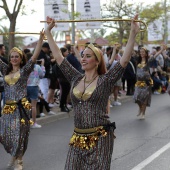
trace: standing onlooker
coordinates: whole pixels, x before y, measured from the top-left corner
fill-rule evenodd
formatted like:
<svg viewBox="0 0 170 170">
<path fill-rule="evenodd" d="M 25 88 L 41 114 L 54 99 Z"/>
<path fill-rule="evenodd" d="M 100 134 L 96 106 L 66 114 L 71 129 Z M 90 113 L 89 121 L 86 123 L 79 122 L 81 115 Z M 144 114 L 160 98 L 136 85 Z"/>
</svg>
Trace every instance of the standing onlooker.
<svg viewBox="0 0 170 170">
<path fill-rule="evenodd" d="M 71 44 L 66 44 L 65 47 L 66 48 L 68 49 L 68 56 L 66 58 L 69 63 L 76 69 L 80 72 L 82 72 L 81 65 L 78 59 L 79 57 L 80 56 L 75 56 L 75 53 L 74 46 L 70 45 Z M 79 55 L 81 54 L 76 54 Z"/>
<path fill-rule="evenodd" d="M 55 76 L 58 80 L 60 88 L 60 106 L 61 112 L 69 112 L 69 110 L 67 106 L 67 98 L 69 94 L 70 90 L 70 84 L 67 79 L 66 79 L 64 75 L 60 69 L 57 63 L 53 66 L 54 77 Z M 63 56 L 64 57 L 68 56 L 68 52 L 67 48 L 63 48 L 65 47 L 61 48 L 60 49 Z"/>
<path fill-rule="evenodd" d="M 158 69 L 158 71 L 162 71 L 164 67 L 164 59 L 162 53 L 161 55 L 162 50 L 160 46 L 159 46 L 157 47 L 156 48 L 157 54 L 156 59 L 158 63 L 157 71 Z"/>
<path fill-rule="evenodd" d="M 114 100 L 111 104 L 114 106 L 120 106 L 121 104 L 122 103 L 118 101 L 118 96 L 121 85 L 121 78 L 118 80 L 117 81 L 114 86 L 113 91 L 113 95 L 112 93 Z M 110 68 L 109 69 L 109 70 L 113 68 L 116 64 L 116 63 L 120 61 L 121 57 L 118 53 L 119 52 L 119 48 L 120 48 L 119 44 L 116 44 L 116 52 L 115 59 L 112 64 Z"/>
<path fill-rule="evenodd" d="M 28 99 L 32 100 L 31 101 L 32 113 L 32 119 L 34 123 L 31 127 L 32 128 L 41 128 L 41 124 L 40 126 L 36 121 L 37 109 L 37 103 L 38 97 L 39 87 L 38 87 L 40 79 L 44 77 L 45 74 L 44 59 L 42 59 L 40 65 L 36 64 L 34 66 L 34 70 L 30 73 L 27 83 L 27 95 Z"/>
<path fill-rule="evenodd" d="M 155 71 L 151 73 L 153 74 L 151 75 L 153 82 L 152 92 L 155 94 L 160 94 L 159 90 L 160 91 L 162 91 L 158 89 L 161 89 L 162 85 L 162 82 L 159 76 L 158 77 L 158 73 Z"/>
<path fill-rule="evenodd" d="M 132 55 L 131 59 L 128 64 L 123 75 L 123 77 L 127 82 L 127 91 L 126 95 L 130 96 L 134 94 L 136 79 L 136 65 L 134 57 Z"/>
<path fill-rule="evenodd" d="M 45 107 L 46 111 L 49 115 L 55 115 L 56 113 L 50 110 L 50 109 L 49 105 L 45 99 L 44 100 L 43 94 L 40 89 L 39 87 L 38 96 L 38 100 L 39 98 L 38 104 L 41 118 L 42 116 L 46 116 L 45 115 L 43 111 L 43 107 Z"/>
<path fill-rule="evenodd" d="M 52 73 L 52 68 L 50 54 L 50 48 L 48 43 L 46 42 L 44 42 L 42 46 L 42 48 L 40 54 L 38 58 L 38 60 L 44 59 L 45 72 L 46 70 L 44 78 L 40 79 L 40 81 L 39 86 L 43 94 L 45 100 L 48 102 L 47 100 L 49 87 L 50 83 L 50 76 Z"/>
</svg>

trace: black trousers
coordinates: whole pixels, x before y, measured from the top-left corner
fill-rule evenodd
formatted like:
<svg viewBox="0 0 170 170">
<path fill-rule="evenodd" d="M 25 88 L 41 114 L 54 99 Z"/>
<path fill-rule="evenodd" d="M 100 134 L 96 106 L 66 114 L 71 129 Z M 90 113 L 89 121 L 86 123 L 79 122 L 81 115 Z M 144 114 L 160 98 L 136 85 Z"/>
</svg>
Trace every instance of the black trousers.
<svg viewBox="0 0 170 170">
<path fill-rule="evenodd" d="M 43 107 L 45 107 L 46 111 L 49 112 L 50 112 L 50 109 L 48 103 L 44 100 L 46 99 L 40 99 L 40 102 L 38 102 L 39 108 L 39 112 L 42 113 L 43 111 Z"/>
<path fill-rule="evenodd" d="M 64 107 L 67 103 L 67 97 L 70 91 L 70 84 L 68 82 L 62 81 L 59 80 L 60 92 L 60 108 Z"/>
<path fill-rule="evenodd" d="M 137 79 L 127 79 L 127 95 L 133 95 L 134 93 L 135 86 L 136 80 Z"/>
</svg>

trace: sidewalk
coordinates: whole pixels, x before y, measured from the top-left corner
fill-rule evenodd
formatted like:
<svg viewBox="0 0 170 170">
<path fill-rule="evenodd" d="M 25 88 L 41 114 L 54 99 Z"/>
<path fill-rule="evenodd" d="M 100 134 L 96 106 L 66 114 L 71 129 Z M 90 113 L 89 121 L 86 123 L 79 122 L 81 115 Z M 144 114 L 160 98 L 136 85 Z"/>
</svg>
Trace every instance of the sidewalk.
<svg viewBox="0 0 170 170">
<path fill-rule="evenodd" d="M 37 123 L 42 125 L 45 124 L 53 122 L 57 120 L 71 117 L 74 115 L 74 111 L 73 110 L 68 113 L 64 112 L 60 112 L 60 108 L 57 106 L 56 106 L 51 109 L 51 110 L 57 114 L 55 115 L 47 115 L 44 117 L 37 118 Z M 126 96 L 126 94 L 121 94 L 120 98 L 119 96 L 118 99 L 121 103 L 122 103 L 132 100 L 132 96 Z M 116 107 L 118 106 L 114 106 L 112 107 Z"/>
</svg>

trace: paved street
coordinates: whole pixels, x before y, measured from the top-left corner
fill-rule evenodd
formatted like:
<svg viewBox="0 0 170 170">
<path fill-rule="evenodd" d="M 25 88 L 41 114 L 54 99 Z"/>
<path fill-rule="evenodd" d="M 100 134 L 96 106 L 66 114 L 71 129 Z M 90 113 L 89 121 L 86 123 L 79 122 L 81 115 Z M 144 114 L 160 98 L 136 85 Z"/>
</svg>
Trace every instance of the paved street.
<svg viewBox="0 0 170 170">
<path fill-rule="evenodd" d="M 111 170 L 139 170 L 143 168 L 143 170 L 169 170 L 170 168 L 170 122 L 170 97 L 167 93 L 162 95 L 152 95 L 152 103 L 151 107 L 147 109 L 146 114 L 146 120 L 140 120 L 136 117 L 138 110 L 137 106 L 132 100 L 128 100 L 122 104 L 122 106 L 113 107 L 111 110 L 110 119 L 116 122 L 117 128 L 115 132 L 117 137 L 115 141 L 114 151 L 112 159 L 112 165 Z M 24 164 L 25 170 L 63 170 L 65 162 L 68 149 L 68 143 L 72 133 L 73 129 L 73 117 L 64 116 L 66 117 L 63 119 L 54 119 L 51 116 L 50 123 L 45 123 L 45 119 L 40 123 L 44 123 L 41 129 L 31 129 L 30 139 L 27 152 L 24 157 Z M 10 157 L 8 154 L 6 154 L 1 144 L 0 146 L 0 170 L 5 170 L 8 161 Z"/>
</svg>

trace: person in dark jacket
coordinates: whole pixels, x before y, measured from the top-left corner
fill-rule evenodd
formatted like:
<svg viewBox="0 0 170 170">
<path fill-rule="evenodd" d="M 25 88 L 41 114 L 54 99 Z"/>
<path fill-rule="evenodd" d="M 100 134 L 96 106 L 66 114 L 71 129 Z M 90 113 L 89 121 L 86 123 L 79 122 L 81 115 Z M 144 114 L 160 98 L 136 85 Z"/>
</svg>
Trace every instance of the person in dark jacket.
<svg viewBox="0 0 170 170">
<path fill-rule="evenodd" d="M 127 91 L 126 95 L 129 95 L 130 96 L 134 94 L 135 85 L 136 81 L 136 65 L 135 58 L 133 57 L 131 57 L 131 59 L 128 64 L 123 75 L 123 77 L 127 82 Z"/>
<path fill-rule="evenodd" d="M 50 52 L 50 48 L 48 43 L 46 42 L 44 42 L 42 46 L 42 48 L 38 58 L 38 60 L 44 59 L 44 63 L 45 61 L 44 65 L 46 72 L 44 78 L 43 77 L 40 81 L 39 86 L 43 94 L 45 100 L 47 101 L 48 93 L 50 82 L 50 76 L 52 73 L 52 68 L 50 56 L 49 57 Z"/>
<path fill-rule="evenodd" d="M 68 112 L 70 111 L 67 106 L 67 98 L 69 94 L 70 90 L 70 84 L 67 80 L 62 72 L 59 67 L 58 64 L 55 64 L 53 67 L 54 78 L 55 77 L 56 77 L 59 83 L 60 91 L 60 106 L 59 106 L 61 110 L 61 112 Z M 63 56 L 66 57 L 68 55 L 68 51 L 67 48 L 63 48 L 65 47 L 59 49 L 61 50 Z"/>
<path fill-rule="evenodd" d="M 162 82 L 158 75 L 159 74 L 155 71 L 154 71 L 151 76 L 153 81 L 152 93 L 153 92 L 155 94 L 160 94 L 158 91 L 162 85 Z"/>
</svg>

